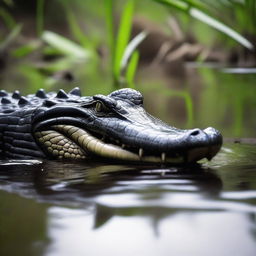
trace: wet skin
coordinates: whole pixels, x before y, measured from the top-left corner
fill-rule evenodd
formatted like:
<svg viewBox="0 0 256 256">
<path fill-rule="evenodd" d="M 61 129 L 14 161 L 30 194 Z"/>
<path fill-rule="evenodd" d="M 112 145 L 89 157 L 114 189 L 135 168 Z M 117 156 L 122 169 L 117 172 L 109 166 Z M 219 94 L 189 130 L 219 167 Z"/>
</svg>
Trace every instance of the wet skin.
<svg viewBox="0 0 256 256">
<path fill-rule="evenodd" d="M 69 159 L 83 159 L 94 158 L 122 162 L 159 163 L 188 163 L 195 162 L 203 158 L 212 159 L 220 149 L 222 144 L 222 137 L 219 131 L 211 127 L 202 130 L 197 128 L 186 130 L 182 130 L 168 125 L 147 113 L 143 107 L 143 98 L 140 92 L 132 89 L 123 89 L 115 91 L 108 95 L 98 95 L 86 97 L 81 97 L 79 88 L 75 88 L 67 94 L 62 89 L 57 93 L 52 92 L 47 94 L 41 89 L 35 95 L 21 96 L 17 91 L 12 94 L 0 90 L 1 103 L 0 108 L 0 148 L 2 155 L 8 158 L 46 158 Z"/>
</svg>

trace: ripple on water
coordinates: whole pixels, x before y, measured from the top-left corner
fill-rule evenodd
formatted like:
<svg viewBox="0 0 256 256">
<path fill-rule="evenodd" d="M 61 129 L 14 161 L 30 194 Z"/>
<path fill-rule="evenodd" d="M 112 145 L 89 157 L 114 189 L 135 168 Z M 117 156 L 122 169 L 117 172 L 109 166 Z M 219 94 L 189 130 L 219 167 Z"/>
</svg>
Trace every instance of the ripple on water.
<svg viewBox="0 0 256 256">
<path fill-rule="evenodd" d="M 163 207 L 181 209 L 205 210 L 255 212 L 255 206 L 253 202 L 247 200 L 256 198 L 256 178 L 252 163 L 255 163 L 255 147 L 249 146 L 226 144 L 219 155 L 209 164 L 204 163 L 202 167 L 198 166 L 188 167 L 171 167 L 157 168 L 129 165 L 101 165 L 97 163 L 46 161 L 29 160 L 21 161 L 0 161 L 1 178 L 0 189 L 34 197 L 55 203 L 59 201 L 67 204 L 75 202 L 83 204 L 87 202 L 105 205 L 111 207 Z M 243 180 L 244 189 L 237 187 Z M 244 156 L 248 158 L 247 165 Z"/>
</svg>

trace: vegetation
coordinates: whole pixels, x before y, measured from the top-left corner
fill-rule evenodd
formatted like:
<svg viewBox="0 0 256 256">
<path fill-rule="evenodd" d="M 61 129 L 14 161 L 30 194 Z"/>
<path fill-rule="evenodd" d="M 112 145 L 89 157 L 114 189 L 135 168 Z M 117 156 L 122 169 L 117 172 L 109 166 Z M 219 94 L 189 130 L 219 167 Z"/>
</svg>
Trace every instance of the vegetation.
<svg viewBox="0 0 256 256">
<path fill-rule="evenodd" d="M 185 16 L 195 18 L 219 31 L 223 32 L 225 36 L 236 41 L 243 46 L 253 51 L 253 44 L 242 35 L 244 33 L 249 34 L 253 34 L 255 26 L 256 8 L 256 0 L 234 1 L 210 1 L 188 0 L 145 0 L 144 3 L 151 1 L 165 6 L 168 10 L 173 8 L 186 14 Z M 127 0 L 121 8 L 119 2 L 114 0 L 104 0 L 107 44 L 109 48 L 109 58 L 114 87 L 122 86 L 123 83 L 128 83 L 129 86 L 134 86 L 134 76 L 138 65 L 139 57 L 139 52 L 135 49 L 146 38 L 146 32 L 143 32 L 131 41 L 131 34 L 134 10 L 136 5 L 134 0 Z M 65 8 L 66 17 L 72 36 L 78 43 L 77 45 L 69 39 L 52 32 L 46 31 L 45 20 L 50 17 L 45 17 L 45 7 L 48 1 L 44 0 L 37 0 L 36 9 L 36 30 L 38 38 L 47 43 L 52 49 L 46 49 L 52 54 L 61 53 L 75 58 L 80 57 L 84 58 L 90 52 L 94 52 L 94 58 L 98 45 L 93 39 L 82 30 L 76 17 L 72 7 L 86 4 L 81 1 L 55 1 L 59 5 Z M 0 8 L 0 15 L 6 26 L 9 31 L 9 36 L 1 41 L 0 47 L 4 48 L 12 42 L 21 33 L 21 25 L 17 23 L 8 8 Z M 33 51 L 38 49 L 39 45 L 32 42 L 28 41 L 18 49 L 14 49 L 14 57 L 22 57 L 29 54 Z M 115 29 L 115 10 L 116 4 L 121 12 L 116 33 Z M 226 21 L 221 22 L 217 14 L 217 12 L 225 7 Z M 236 26 L 233 30 L 228 24 L 234 15 L 236 19 Z M 4 1 L 6 6 L 11 6 L 15 5 L 16 1 Z M 94 2 L 96 6 L 100 4 L 99 0 Z M 90 6 L 87 2 L 87 6 L 90 10 Z M 104 40 L 102 38 L 97 40 Z"/>
<path fill-rule="evenodd" d="M 234 30 L 223 23 L 214 18 L 210 15 L 211 11 L 210 4 L 207 5 L 197 0 L 176 1 L 170 0 L 153 0 L 156 2 L 161 3 L 167 6 L 168 7 L 174 7 L 179 10 L 183 11 L 188 15 L 199 20 L 204 23 L 222 32 L 227 36 L 231 38 L 232 38 L 245 47 L 251 50 L 253 49 L 253 45 L 245 38 L 240 34 Z"/>
</svg>

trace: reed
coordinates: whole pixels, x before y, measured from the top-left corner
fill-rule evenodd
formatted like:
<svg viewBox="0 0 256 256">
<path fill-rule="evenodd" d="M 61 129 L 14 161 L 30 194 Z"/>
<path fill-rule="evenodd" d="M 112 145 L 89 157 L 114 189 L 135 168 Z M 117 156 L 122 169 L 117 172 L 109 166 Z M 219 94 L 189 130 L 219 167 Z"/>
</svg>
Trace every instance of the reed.
<svg viewBox="0 0 256 256">
<path fill-rule="evenodd" d="M 227 37 L 231 38 L 250 50 L 253 50 L 254 47 L 252 43 L 239 33 L 230 27 L 211 15 L 211 9 L 209 4 L 203 3 L 197 0 L 152 0 L 158 3 L 164 5 L 168 8 L 174 8 L 177 10 L 181 11 L 194 18 L 225 34 Z M 249 6 L 255 6 L 255 0 L 248 0 L 246 5 Z M 254 9 L 253 14 L 255 18 L 255 8 Z"/>
</svg>

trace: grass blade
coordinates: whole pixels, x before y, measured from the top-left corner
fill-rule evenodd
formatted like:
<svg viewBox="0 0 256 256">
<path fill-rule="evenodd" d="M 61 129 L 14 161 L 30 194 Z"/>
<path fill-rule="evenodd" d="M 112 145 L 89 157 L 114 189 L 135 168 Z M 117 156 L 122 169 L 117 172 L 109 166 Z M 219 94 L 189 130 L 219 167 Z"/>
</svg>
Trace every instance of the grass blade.
<svg viewBox="0 0 256 256">
<path fill-rule="evenodd" d="M 226 35 L 232 38 L 238 42 L 245 47 L 251 50 L 254 48 L 251 42 L 250 42 L 236 31 L 217 20 L 213 18 L 199 10 L 195 8 L 191 8 L 189 12 L 191 16 L 216 29 L 222 32 Z"/>
<path fill-rule="evenodd" d="M 185 2 L 181 1 L 177 0 L 179 1 L 165 0 L 152 0 L 158 3 L 162 4 L 168 7 L 174 7 L 178 9 L 183 11 L 187 11 L 189 7 L 189 5 Z"/>
<path fill-rule="evenodd" d="M 110 51 L 111 61 L 111 65 L 113 69 L 114 62 L 115 46 L 114 26 L 113 15 L 113 0 L 105 0 L 106 19 L 107 32 L 108 38 L 108 43 Z"/>
<path fill-rule="evenodd" d="M 37 0 L 36 17 L 36 27 L 37 35 L 40 37 L 42 34 L 44 26 L 44 7 L 45 3 L 44 0 Z"/>
<path fill-rule="evenodd" d="M 189 14 L 191 16 L 195 18 L 221 32 L 233 39 L 245 47 L 251 50 L 255 49 L 254 48 L 251 42 L 250 42 L 244 37 L 240 34 L 228 26 L 207 14 L 198 8 L 192 7 L 191 6 L 199 6 L 195 1 L 189 0 L 185 1 L 179 0 L 152 0 L 154 1 L 162 4 L 169 7 L 174 7 Z"/>
<path fill-rule="evenodd" d="M 22 29 L 22 25 L 20 24 L 19 24 L 15 26 L 6 38 L 6 39 L 1 42 L 0 43 L 0 51 L 4 51 L 19 35 L 20 34 Z"/>
<path fill-rule="evenodd" d="M 134 7 L 134 0 L 128 0 L 126 4 L 122 13 L 120 24 L 117 37 L 114 64 L 114 68 L 113 70 L 116 81 L 118 81 L 120 77 L 121 71 L 121 62 L 124 51 L 128 43 L 130 36 L 132 24 L 133 11 Z"/>
<path fill-rule="evenodd" d="M 132 88 L 136 87 L 134 85 L 134 79 L 138 64 L 139 58 L 139 53 L 138 51 L 134 51 L 132 55 L 131 56 L 130 60 L 127 67 L 126 76 L 126 80 L 130 87 Z"/>
<path fill-rule="evenodd" d="M 12 49 L 11 55 L 17 58 L 21 58 L 26 56 L 39 49 L 41 45 L 41 42 L 38 40 L 31 40 L 30 42 L 17 48 L 13 50 Z"/>
<path fill-rule="evenodd" d="M 68 9 L 66 10 L 67 16 L 67 17 L 70 29 L 72 33 L 72 34 L 77 41 L 85 48 L 92 48 L 92 43 L 90 41 L 80 28 L 78 23 L 77 22 L 74 14 Z"/>
<path fill-rule="evenodd" d="M 67 55 L 72 56 L 75 58 L 84 59 L 86 59 L 90 57 L 90 52 L 74 42 L 64 37 L 53 32 L 47 31 L 45 31 L 42 35 L 42 39 L 47 43 L 54 48 Z"/>
<path fill-rule="evenodd" d="M 88 48 L 92 50 L 93 49 L 93 45 L 92 43 L 82 30 L 78 22 L 78 20 L 69 4 L 68 3 L 67 1 L 62 1 L 60 2 L 65 10 L 68 23 L 70 31 L 71 31 L 73 37 L 79 42 L 81 46 L 88 49 Z"/>
<path fill-rule="evenodd" d="M 13 29 L 15 27 L 16 23 L 15 21 L 9 12 L 2 8 L 0 8 L 0 18 L 1 16 L 4 21 L 6 25 L 9 29 Z"/>
<path fill-rule="evenodd" d="M 133 38 L 127 46 L 124 52 L 121 62 L 121 70 L 123 70 L 127 65 L 129 59 L 139 44 L 146 38 L 147 34 L 144 30 L 143 32 L 139 33 L 136 37 Z"/>
</svg>

